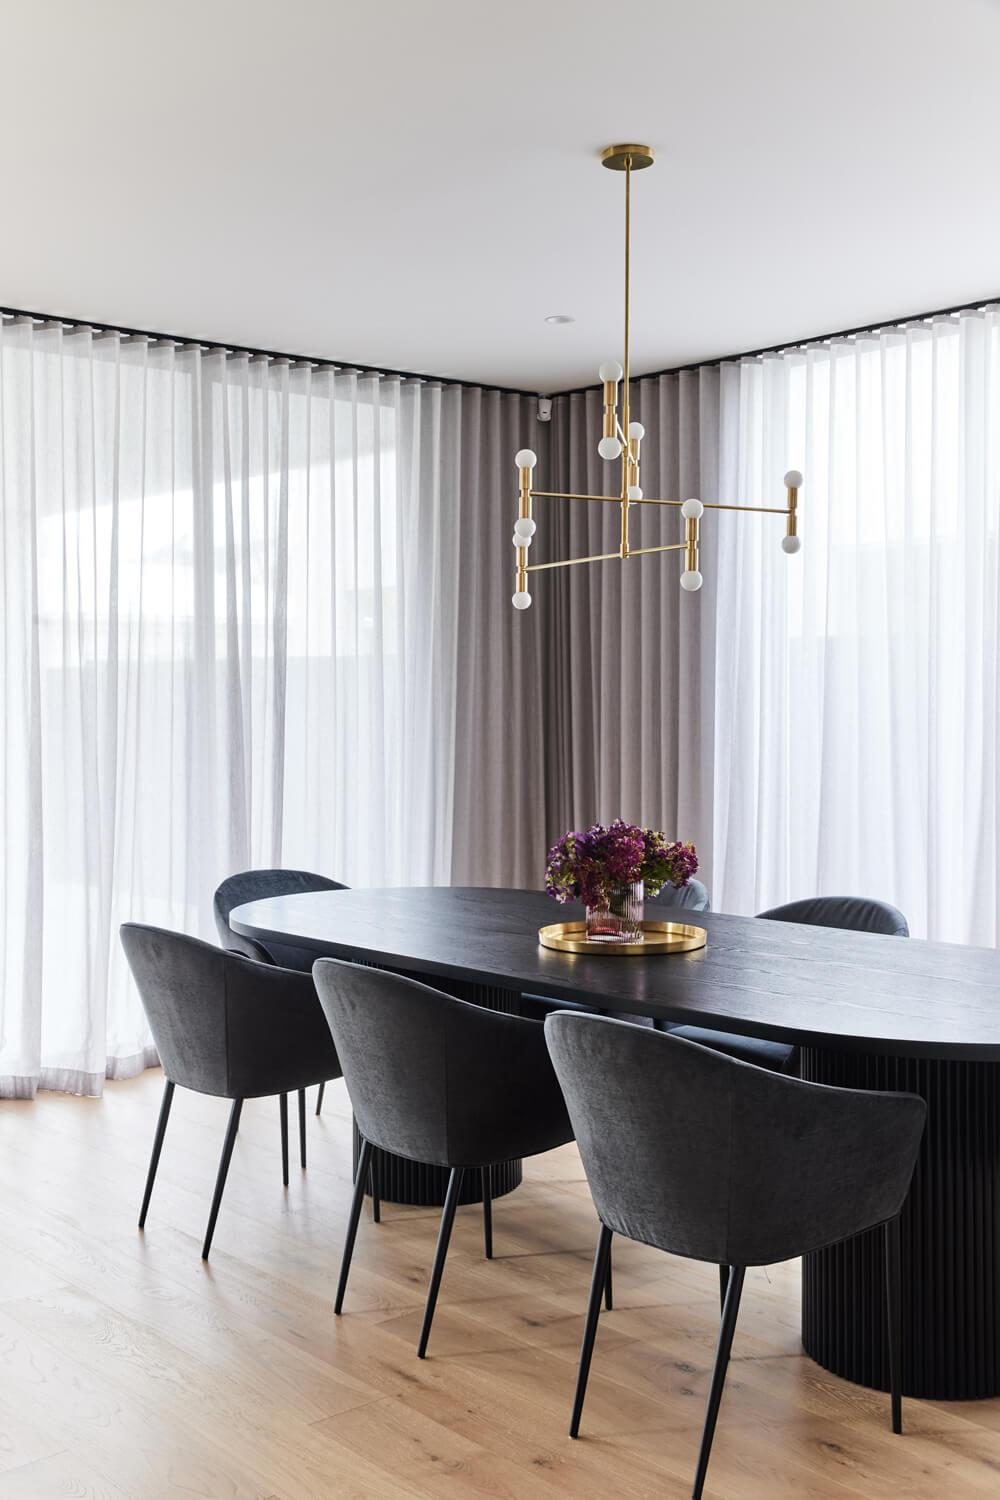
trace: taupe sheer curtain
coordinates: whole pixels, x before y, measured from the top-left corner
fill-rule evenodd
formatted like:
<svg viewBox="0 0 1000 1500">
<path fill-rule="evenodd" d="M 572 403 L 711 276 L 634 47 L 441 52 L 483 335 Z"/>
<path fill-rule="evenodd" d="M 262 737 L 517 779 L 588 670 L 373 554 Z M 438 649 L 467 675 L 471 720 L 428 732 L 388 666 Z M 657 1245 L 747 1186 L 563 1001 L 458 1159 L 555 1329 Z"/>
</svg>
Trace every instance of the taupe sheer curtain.
<svg viewBox="0 0 1000 1500">
<path fill-rule="evenodd" d="M 711 880 L 717 529 L 705 526 L 703 556 L 705 584 L 700 594 L 688 595 L 678 585 L 683 565 L 677 552 L 616 564 L 595 564 L 535 575 L 533 615 L 544 628 L 545 826 L 550 841 L 566 829 L 622 816 L 697 843 L 706 879 Z M 632 417 L 644 424 L 642 479 L 645 495 L 677 498 L 714 494 L 719 484 L 721 370 L 714 368 L 635 382 L 631 392 Z M 601 427 L 601 392 L 587 391 L 554 402 L 548 481 L 538 487 L 605 494 L 617 486 L 619 465 L 602 462 L 596 450 Z M 536 501 L 539 528 L 534 553 L 536 560 L 608 552 L 619 543 L 618 509 L 579 501 Z M 654 545 L 682 539 L 683 523 L 676 509 L 646 506 L 633 509 L 633 545 Z"/>
</svg>

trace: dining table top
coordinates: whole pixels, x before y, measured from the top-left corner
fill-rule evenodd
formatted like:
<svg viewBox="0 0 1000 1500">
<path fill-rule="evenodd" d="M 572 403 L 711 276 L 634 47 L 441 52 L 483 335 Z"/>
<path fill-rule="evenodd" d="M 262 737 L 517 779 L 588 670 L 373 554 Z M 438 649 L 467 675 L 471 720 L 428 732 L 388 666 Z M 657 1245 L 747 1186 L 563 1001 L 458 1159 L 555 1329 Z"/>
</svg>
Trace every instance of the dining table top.
<svg viewBox="0 0 1000 1500">
<path fill-rule="evenodd" d="M 555 951 L 539 944 L 540 926 L 583 917 L 582 908 L 558 905 L 538 891 L 461 887 L 396 887 L 312 892 L 268 898 L 236 907 L 229 916 L 233 931 L 259 941 L 289 943 L 328 956 L 377 964 L 431 982 L 437 977 L 582 1002 L 604 1010 L 842 1051 L 989 1061 L 1000 1059 L 1000 951 L 962 945 L 878 935 L 692 909 L 646 908 L 658 920 L 676 920 L 706 928 L 706 946 L 685 953 L 618 956 Z"/>
</svg>

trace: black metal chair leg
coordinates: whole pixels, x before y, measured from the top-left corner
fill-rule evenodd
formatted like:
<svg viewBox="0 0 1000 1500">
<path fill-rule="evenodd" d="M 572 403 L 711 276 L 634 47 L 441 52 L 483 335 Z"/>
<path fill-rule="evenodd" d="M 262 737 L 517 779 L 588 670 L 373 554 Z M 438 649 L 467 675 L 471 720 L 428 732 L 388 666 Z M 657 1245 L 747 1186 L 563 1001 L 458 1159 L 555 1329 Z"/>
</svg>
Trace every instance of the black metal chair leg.
<svg viewBox="0 0 1000 1500">
<path fill-rule="evenodd" d="M 369 1172 L 373 1223 L 380 1224 L 381 1212 L 379 1155 L 377 1148 L 372 1148 Z"/>
<path fill-rule="evenodd" d="M 485 1255 L 488 1260 L 493 1258 L 492 1196 L 492 1176 L 491 1167 L 481 1167 L 481 1187 L 483 1206 L 483 1219 Z"/>
<path fill-rule="evenodd" d="M 745 1275 L 745 1267 L 733 1266 L 730 1270 L 725 1302 L 695 1480 L 691 1500 L 701 1500 L 722 1396 L 727 1372 Z"/>
<path fill-rule="evenodd" d="M 724 1312 L 726 1295 L 730 1277 L 730 1268 L 726 1265 L 719 1265 L 719 1272 L 720 1294 L 720 1307 L 722 1312 Z"/>
<path fill-rule="evenodd" d="M 144 1227 L 163 1143 L 175 1087 L 175 1083 L 166 1080 L 152 1150 L 138 1224 L 140 1228 Z"/>
<path fill-rule="evenodd" d="M 306 1154 L 306 1099 L 305 1088 L 298 1090 L 298 1110 L 300 1153 L 300 1167 L 305 1170 L 307 1165 Z"/>
<path fill-rule="evenodd" d="M 454 1167 L 451 1171 L 442 1215 L 434 1261 L 418 1348 L 418 1357 L 422 1359 L 425 1355 L 449 1244 L 464 1173 L 464 1168 Z"/>
<path fill-rule="evenodd" d="M 601 1224 L 595 1255 L 584 1332 L 581 1347 L 577 1381 L 570 1427 L 570 1437 L 578 1437 L 581 1418 L 600 1311 L 602 1295 L 606 1294 L 610 1264 L 612 1231 Z"/>
<path fill-rule="evenodd" d="M 315 1114 L 320 1116 L 323 1103 L 325 1088 L 325 1081 L 319 1085 Z"/>
<path fill-rule="evenodd" d="M 900 1222 L 898 1216 L 885 1224 L 886 1280 L 886 1292 L 891 1403 L 891 1422 L 893 1434 L 902 1433 L 902 1421 L 901 1296 L 901 1249 Z"/>
<path fill-rule="evenodd" d="M 606 1278 L 604 1288 L 604 1302 L 605 1310 L 609 1311 L 613 1310 L 613 1283 L 612 1252 L 609 1244 Z"/>
<path fill-rule="evenodd" d="M 287 1188 L 289 1184 L 288 1120 L 287 1094 L 283 1093 L 279 1097 L 279 1108 L 281 1135 L 282 1175 L 283 1185 Z"/>
<path fill-rule="evenodd" d="M 362 1208 L 366 1185 L 372 1160 L 373 1148 L 370 1142 L 362 1139 L 357 1169 L 353 1196 L 334 1307 L 335 1314 L 340 1315 L 342 1308 Z"/>
<path fill-rule="evenodd" d="M 208 1259 L 220 1206 L 238 1130 L 243 1103 L 242 1098 L 233 1101 L 214 1192 L 208 1225 L 202 1251 L 202 1260 Z"/>
</svg>

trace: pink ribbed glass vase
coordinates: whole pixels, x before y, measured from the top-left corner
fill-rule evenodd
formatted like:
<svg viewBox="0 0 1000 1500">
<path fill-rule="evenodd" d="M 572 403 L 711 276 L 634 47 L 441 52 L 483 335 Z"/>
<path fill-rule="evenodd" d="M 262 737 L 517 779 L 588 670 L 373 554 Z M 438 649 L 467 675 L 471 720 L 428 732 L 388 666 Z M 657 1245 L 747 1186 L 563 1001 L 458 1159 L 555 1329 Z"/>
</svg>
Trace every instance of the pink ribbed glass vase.
<svg viewBox="0 0 1000 1500">
<path fill-rule="evenodd" d="M 639 942 L 643 940 L 644 882 L 638 881 L 613 888 L 606 903 L 596 907 L 586 907 L 586 936 L 588 940 L 598 942 Z"/>
</svg>

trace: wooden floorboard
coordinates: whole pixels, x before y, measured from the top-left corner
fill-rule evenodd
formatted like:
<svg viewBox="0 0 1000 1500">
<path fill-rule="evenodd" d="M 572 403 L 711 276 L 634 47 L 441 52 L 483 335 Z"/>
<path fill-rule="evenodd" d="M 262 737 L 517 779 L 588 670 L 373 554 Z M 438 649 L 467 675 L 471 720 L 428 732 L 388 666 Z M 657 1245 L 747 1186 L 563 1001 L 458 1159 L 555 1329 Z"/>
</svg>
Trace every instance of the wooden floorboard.
<svg viewBox="0 0 1000 1500">
<path fill-rule="evenodd" d="M 309 1166 L 281 1188 L 277 1101 L 247 1103 L 209 1266 L 199 1256 L 228 1105 L 178 1090 L 145 1234 L 135 1222 L 162 1083 L 159 1072 L 109 1086 L 101 1102 L 51 1095 L 0 1106 L 0 1500 L 192 1500 L 402 1500 L 419 1495 L 447 1500 L 557 1500 L 561 1497 L 682 1500 L 690 1490 L 718 1321 L 717 1272 L 616 1240 L 615 1311 L 602 1316 L 580 1442 L 566 1435 L 596 1226 L 577 1151 L 567 1148 L 526 1164 L 524 1186 L 495 1204 L 495 1261 L 483 1260 L 480 1210 L 460 1209 L 426 1362 L 415 1350 L 438 1213 L 385 1205 L 382 1225 L 363 1219 L 343 1318 L 333 1319 L 331 1301 L 350 1196 L 350 1116 L 342 1083 L 328 1087 L 323 1117 L 308 1116 Z M 712 1500 L 939 1500 L 1000 1494 L 1000 1401 L 968 1405 L 907 1401 L 902 1439 L 889 1432 L 887 1398 L 837 1380 L 802 1356 L 798 1330 L 798 1266 L 749 1272 L 707 1491 Z"/>
</svg>

